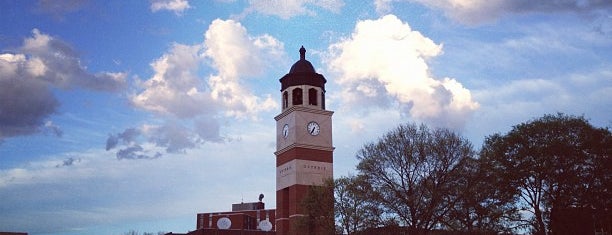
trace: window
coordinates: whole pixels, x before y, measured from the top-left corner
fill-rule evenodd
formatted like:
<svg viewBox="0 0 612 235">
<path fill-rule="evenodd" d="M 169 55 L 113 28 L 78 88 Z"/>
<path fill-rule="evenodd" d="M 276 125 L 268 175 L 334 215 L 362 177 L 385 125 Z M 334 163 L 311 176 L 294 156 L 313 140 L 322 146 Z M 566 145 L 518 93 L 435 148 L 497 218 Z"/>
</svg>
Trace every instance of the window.
<svg viewBox="0 0 612 235">
<path fill-rule="evenodd" d="M 321 92 L 321 108 L 324 109 L 325 109 L 325 93 L 323 92 Z"/>
<path fill-rule="evenodd" d="M 295 88 L 292 93 L 292 104 L 295 105 L 299 105 L 303 104 L 303 98 L 302 89 L 300 88 Z"/>
<path fill-rule="evenodd" d="M 312 105 L 317 105 L 317 98 L 318 100 L 317 94 L 317 90 L 314 88 L 310 88 L 308 92 L 309 103 L 307 104 Z"/>
<path fill-rule="evenodd" d="M 283 109 L 286 109 L 288 106 L 288 93 L 286 90 L 284 93 L 283 91 L 282 103 L 283 107 L 282 105 Z"/>
</svg>

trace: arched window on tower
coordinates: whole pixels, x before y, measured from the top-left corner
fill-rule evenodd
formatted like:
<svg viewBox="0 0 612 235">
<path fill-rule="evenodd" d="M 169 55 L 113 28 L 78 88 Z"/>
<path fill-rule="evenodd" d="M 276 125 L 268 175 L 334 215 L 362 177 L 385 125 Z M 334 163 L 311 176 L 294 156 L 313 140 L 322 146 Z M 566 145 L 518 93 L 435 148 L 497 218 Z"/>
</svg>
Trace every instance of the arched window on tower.
<svg viewBox="0 0 612 235">
<path fill-rule="evenodd" d="M 308 91 L 308 95 L 309 105 L 317 105 L 317 101 L 318 97 L 317 94 L 317 90 L 314 88 L 310 88 Z"/>
<path fill-rule="evenodd" d="M 288 106 L 288 93 L 286 90 L 284 93 L 283 91 L 282 100 L 283 109 L 286 109 Z"/>
<path fill-rule="evenodd" d="M 292 104 L 295 105 L 299 105 L 303 104 L 303 98 L 302 89 L 300 88 L 294 88 L 292 92 Z"/>
<path fill-rule="evenodd" d="M 325 93 L 323 90 L 321 93 L 321 108 L 324 109 L 325 109 Z"/>
</svg>

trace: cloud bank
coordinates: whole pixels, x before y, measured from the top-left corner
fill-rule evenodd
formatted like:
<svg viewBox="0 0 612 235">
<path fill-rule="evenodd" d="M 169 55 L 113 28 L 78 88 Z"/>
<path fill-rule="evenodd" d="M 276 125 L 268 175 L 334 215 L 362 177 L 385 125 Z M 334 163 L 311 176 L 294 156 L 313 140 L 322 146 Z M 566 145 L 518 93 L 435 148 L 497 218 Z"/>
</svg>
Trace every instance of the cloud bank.
<svg viewBox="0 0 612 235">
<path fill-rule="evenodd" d="M 349 106 L 365 108 L 376 106 L 388 107 L 392 105 L 398 105 L 402 113 L 419 121 L 426 122 L 433 125 L 454 128 L 461 128 L 470 116 L 472 112 L 478 108 L 478 104 L 472 99 L 470 91 L 464 87 L 460 82 L 452 78 L 446 78 L 438 79 L 431 76 L 427 60 L 438 55 L 442 52 L 442 46 L 437 44 L 417 31 L 413 31 L 408 24 L 401 21 L 395 16 L 388 15 L 376 20 L 367 20 L 358 22 L 351 36 L 331 45 L 328 51 L 326 62 L 328 69 L 338 75 L 336 81 L 341 88 L 341 101 Z"/>
<path fill-rule="evenodd" d="M 408 0 L 406 1 L 419 3 L 428 7 L 442 10 L 448 17 L 456 21 L 467 24 L 478 24 L 493 21 L 510 14 L 525 13 L 543 13 L 564 12 L 589 13 L 605 9 L 612 8 L 612 2 L 604 0 L 561 0 L 557 1 L 541 0 Z M 390 12 L 392 0 L 375 0 L 375 4 L 376 8 L 379 13 L 386 13 Z"/>
<path fill-rule="evenodd" d="M 99 91 L 114 92 L 120 90 L 126 86 L 126 73 L 118 73 L 104 72 L 93 74 L 87 71 L 85 67 L 81 65 L 79 56 L 67 43 L 34 29 L 30 38 L 26 38 L 16 53 L 8 53 L 0 54 L 0 141 L 6 138 L 37 133 L 47 129 L 59 135 L 62 131 L 51 122 L 46 119 L 57 111 L 60 104 L 53 94 L 51 90 L 55 88 L 64 89 L 75 89 L 79 88 Z"/>
</svg>

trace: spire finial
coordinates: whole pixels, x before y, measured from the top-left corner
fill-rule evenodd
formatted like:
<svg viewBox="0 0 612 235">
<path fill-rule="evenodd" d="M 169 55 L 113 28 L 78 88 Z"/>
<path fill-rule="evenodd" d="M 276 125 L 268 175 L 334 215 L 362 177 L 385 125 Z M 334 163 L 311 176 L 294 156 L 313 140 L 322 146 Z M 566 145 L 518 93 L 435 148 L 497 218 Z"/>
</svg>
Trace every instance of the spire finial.
<svg viewBox="0 0 612 235">
<path fill-rule="evenodd" d="M 305 60 L 305 56 L 306 50 L 302 45 L 299 51 L 300 53 L 300 60 Z"/>
</svg>

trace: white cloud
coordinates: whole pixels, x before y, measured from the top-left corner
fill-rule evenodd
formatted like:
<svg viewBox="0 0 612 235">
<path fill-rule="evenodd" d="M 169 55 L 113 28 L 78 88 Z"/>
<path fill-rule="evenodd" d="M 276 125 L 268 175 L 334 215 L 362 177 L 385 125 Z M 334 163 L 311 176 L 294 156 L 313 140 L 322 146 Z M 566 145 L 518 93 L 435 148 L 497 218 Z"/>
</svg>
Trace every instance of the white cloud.
<svg viewBox="0 0 612 235">
<path fill-rule="evenodd" d="M 216 106 L 214 100 L 212 100 L 204 82 L 198 75 L 200 69 L 203 61 L 199 53 L 202 49 L 202 45 L 184 45 L 175 43 L 168 52 L 153 62 L 151 66 L 155 72 L 153 76 L 140 84 L 142 91 L 138 94 L 133 96 L 131 100 L 135 106 L 150 111 L 158 113 L 171 115 L 181 118 L 193 118 L 206 112 L 215 114 L 216 110 Z"/>
<path fill-rule="evenodd" d="M 268 95 L 264 97 L 258 97 L 242 84 L 241 80 L 250 77 L 260 75 L 283 57 L 283 43 L 268 35 L 250 36 L 241 24 L 232 20 L 217 20 L 213 21 L 205 35 L 205 45 L 207 49 L 203 54 L 212 61 L 213 66 L 219 73 L 210 76 L 208 82 L 211 89 L 212 98 L 218 101 L 225 107 L 226 115 L 240 118 L 249 117 L 254 118 L 258 112 L 277 108 L 277 102 Z"/>
<path fill-rule="evenodd" d="M 438 55 L 442 52 L 442 46 L 437 44 L 417 31 L 413 31 L 407 23 L 403 23 L 396 16 L 388 15 L 376 20 L 367 20 L 358 22 L 350 38 L 345 39 L 330 46 L 326 63 L 330 71 L 338 74 L 336 81 L 341 88 L 341 101 L 353 107 L 399 105 L 404 115 L 408 115 L 417 120 L 438 126 L 461 128 L 474 110 L 478 108 L 478 104 L 472 100 L 470 91 L 465 88 L 457 80 L 450 78 L 438 79 L 431 77 L 427 60 Z"/>
<path fill-rule="evenodd" d="M 273 15 L 285 19 L 300 15 L 315 15 L 314 11 L 307 6 L 315 6 L 334 12 L 339 12 L 344 5 L 343 0 L 249 0 L 249 6 L 243 14 L 246 14 L 252 12 L 257 12 L 266 15 Z"/>
<path fill-rule="evenodd" d="M 186 45 L 175 43 L 169 51 L 153 62 L 151 66 L 155 73 L 151 78 L 139 83 L 140 91 L 131 97 L 132 105 L 157 114 L 161 114 L 164 124 L 148 124 L 149 129 L 144 127 L 128 128 L 120 133 L 110 135 L 107 141 L 107 151 L 118 147 L 117 159 L 148 159 L 160 157 L 162 152 L 174 153 L 196 148 L 202 143 L 223 141 L 219 120 L 223 117 L 243 119 L 257 119 L 260 112 L 272 110 L 278 106 L 270 94 L 256 95 L 248 85 L 250 81 L 262 75 L 278 61 L 284 57 L 283 46 L 281 42 L 269 35 L 251 36 L 240 23 L 230 20 L 225 21 L 217 19 L 210 24 L 202 44 Z M 207 61 L 216 73 L 207 76 L 200 73 Z M 145 148 L 144 142 L 166 150 L 161 151 Z M 121 136 L 127 133 L 133 133 L 129 130 L 138 130 L 135 137 L 131 136 L 127 139 Z"/>
<path fill-rule="evenodd" d="M 261 97 L 257 96 L 245 86 L 246 80 L 261 75 L 283 55 L 283 44 L 276 39 L 268 35 L 250 36 L 240 23 L 230 20 L 214 20 L 205 34 L 205 40 L 203 45 L 190 45 L 174 44 L 170 51 L 155 61 L 151 65 L 155 72 L 153 76 L 141 84 L 143 91 L 132 97 L 132 102 L 138 107 L 154 112 L 173 115 L 179 118 L 193 118 L 201 115 L 208 116 L 216 116 L 220 110 L 228 116 L 243 118 L 244 117 L 255 118 L 258 112 L 269 110 L 277 106 L 276 102 L 268 95 Z M 207 80 L 199 76 L 199 71 L 207 59 L 211 61 L 211 66 L 219 73 L 209 75 Z"/>
<path fill-rule="evenodd" d="M 151 0 L 151 4 L 150 8 L 152 12 L 156 12 L 162 10 L 166 10 L 175 12 L 175 14 L 182 14 L 183 11 L 187 9 L 192 8 L 191 7 L 188 0 Z"/>
</svg>

